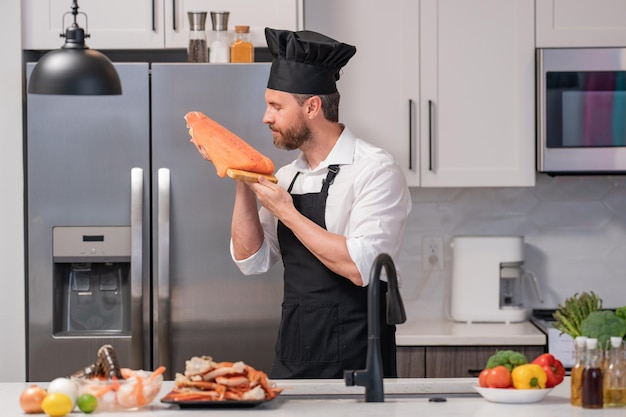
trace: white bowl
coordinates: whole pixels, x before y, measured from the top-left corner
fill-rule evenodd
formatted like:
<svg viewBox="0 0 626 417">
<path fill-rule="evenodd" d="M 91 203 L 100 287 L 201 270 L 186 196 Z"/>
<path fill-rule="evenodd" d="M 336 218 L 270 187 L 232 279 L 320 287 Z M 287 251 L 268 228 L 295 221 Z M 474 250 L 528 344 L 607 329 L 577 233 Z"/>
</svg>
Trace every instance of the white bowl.
<svg viewBox="0 0 626 417">
<path fill-rule="evenodd" d="M 503 388 L 486 388 L 478 386 L 474 386 L 475 389 L 482 397 L 491 402 L 502 403 L 534 403 L 543 400 L 552 390 L 552 388 L 546 389 L 525 389 Z"/>
</svg>

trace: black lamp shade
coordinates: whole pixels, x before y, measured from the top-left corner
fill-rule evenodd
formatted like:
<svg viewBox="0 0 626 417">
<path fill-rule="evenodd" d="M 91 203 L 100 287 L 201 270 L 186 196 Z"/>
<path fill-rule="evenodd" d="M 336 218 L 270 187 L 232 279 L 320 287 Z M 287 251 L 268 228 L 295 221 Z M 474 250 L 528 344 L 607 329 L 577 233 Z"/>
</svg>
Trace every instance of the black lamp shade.
<svg viewBox="0 0 626 417">
<path fill-rule="evenodd" d="M 50 51 L 42 57 L 34 68 L 31 75 L 28 89 L 28 93 L 41 94 L 82 95 L 118 95 L 122 93 L 121 84 L 119 77 L 111 61 L 100 52 L 86 48 L 62 48 L 62 49 Z"/>
</svg>

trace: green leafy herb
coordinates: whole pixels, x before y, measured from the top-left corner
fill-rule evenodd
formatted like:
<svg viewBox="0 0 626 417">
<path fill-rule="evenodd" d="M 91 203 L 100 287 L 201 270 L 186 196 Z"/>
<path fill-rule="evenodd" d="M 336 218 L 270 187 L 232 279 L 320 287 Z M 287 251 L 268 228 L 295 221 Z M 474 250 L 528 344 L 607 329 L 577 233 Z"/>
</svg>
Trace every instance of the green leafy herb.
<svg viewBox="0 0 626 417">
<path fill-rule="evenodd" d="M 581 295 L 577 293 L 565 300 L 563 305 L 559 304 L 557 310 L 553 315 L 553 319 L 557 320 L 553 323 L 553 327 L 574 338 L 582 335 L 581 328 L 581 322 L 592 312 L 602 310 L 602 299 L 593 292 L 583 292 Z"/>
</svg>

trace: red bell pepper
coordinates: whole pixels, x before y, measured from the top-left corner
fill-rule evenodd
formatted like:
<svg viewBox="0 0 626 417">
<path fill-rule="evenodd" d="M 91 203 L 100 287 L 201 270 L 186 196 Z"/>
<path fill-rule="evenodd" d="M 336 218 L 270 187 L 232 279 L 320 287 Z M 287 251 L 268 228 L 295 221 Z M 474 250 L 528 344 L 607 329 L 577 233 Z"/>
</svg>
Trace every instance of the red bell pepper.
<svg viewBox="0 0 626 417">
<path fill-rule="evenodd" d="M 562 382 L 564 378 L 566 372 L 562 362 L 557 359 L 550 353 L 546 353 L 539 356 L 531 362 L 534 364 L 540 365 L 547 374 L 546 388 L 550 388 L 554 387 Z"/>
</svg>

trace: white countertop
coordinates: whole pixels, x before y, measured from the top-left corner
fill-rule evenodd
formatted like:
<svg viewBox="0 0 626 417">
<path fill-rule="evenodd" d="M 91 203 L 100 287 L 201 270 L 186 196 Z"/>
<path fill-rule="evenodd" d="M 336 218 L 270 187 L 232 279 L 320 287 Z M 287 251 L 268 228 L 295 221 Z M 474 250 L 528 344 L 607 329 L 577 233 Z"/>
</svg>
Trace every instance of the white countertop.
<svg viewBox="0 0 626 417">
<path fill-rule="evenodd" d="M 570 406 L 570 388 L 569 377 L 551 392 L 542 402 L 530 404 L 505 404 L 491 403 L 480 397 L 472 396 L 436 395 L 438 397 L 446 397 L 446 402 L 429 402 L 430 394 L 444 394 L 449 391 L 468 392 L 477 380 L 468 378 L 460 379 L 409 379 L 385 380 L 385 392 L 387 396 L 384 403 L 365 403 L 362 396 L 349 398 L 338 395 L 316 396 L 304 399 L 301 394 L 314 393 L 320 394 L 343 393 L 364 393 L 364 387 L 344 387 L 341 380 L 312 380 L 275 381 L 279 386 L 291 387 L 274 400 L 251 408 L 238 409 L 232 408 L 215 410 L 217 415 L 226 415 L 234 417 L 249 417 L 253 414 L 274 417 L 312 416 L 339 417 L 349 416 L 370 417 L 379 416 L 394 417 L 432 416 L 447 417 L 467 417 L 471 416 L 488 417 L 529 417 L 575 417 L 598 416 L 608 417 L 625 415 L 626 409 L 588 410 Z M 164 383 L 161 393 L 152 404 L 141 410 L 125 413 L 95 413 L 99 416 L 119 416 L 204 417 L 211 412 L 205 409 L 181 409 L 177 406 L 160 403 L 159 399 L 171 389 L 173 383 L 169 381 Z M 19 394 L 29 383 L 0 383 L 0 416 L 24 416 L 18 404 Z M 81 412 L 75 411 L 68 416 L 85 416 Z M 392 396 L 393 392 L 406 394 L 401 396 Z"/>
<path fill-rule="evenodd" d="M 462 323 L 449 321 L 427 320 L 407 320 L 407 322 L 396 326 L 396 345 L 401 346 L 477 346 L 484 345 L 488 346 L 495 345 L 545 345 L 547 341 L 545 334 L 529 321 L 514 323 Z"/>
</svg>

